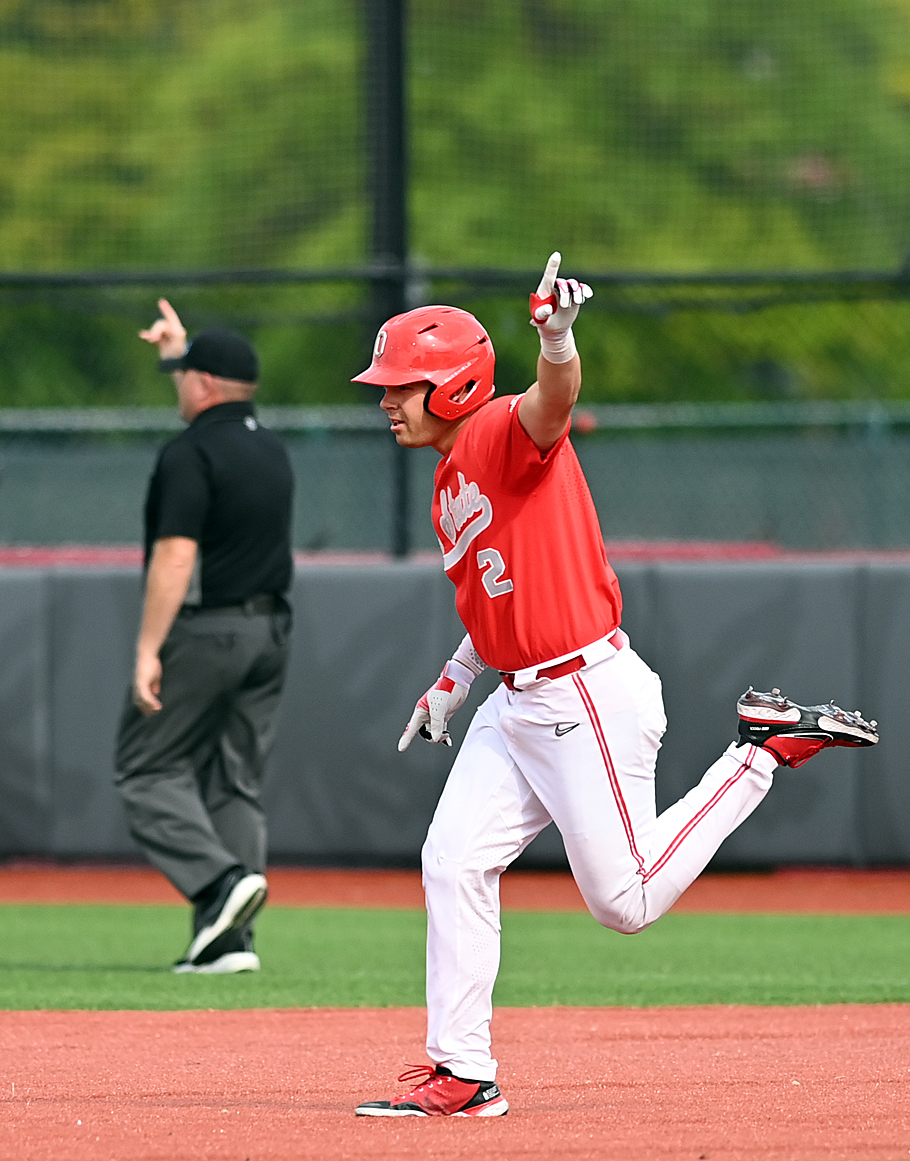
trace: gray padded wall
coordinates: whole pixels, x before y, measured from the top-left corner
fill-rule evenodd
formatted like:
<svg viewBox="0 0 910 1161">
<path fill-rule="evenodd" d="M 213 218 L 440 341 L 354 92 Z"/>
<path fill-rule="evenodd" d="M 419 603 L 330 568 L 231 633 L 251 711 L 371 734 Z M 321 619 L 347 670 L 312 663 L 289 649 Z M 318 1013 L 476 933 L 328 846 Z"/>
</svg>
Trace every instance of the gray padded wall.
<svg viewBox="0 0 910 1161">
<path fill-rule="evenodd" d="M 138 573 L 62 570 L 49 577 L 52 674 L 50 685 L 50 718 L 52 725 L 52 763 L 55 806 L 49 851 L 58 856 L 135 853 L 127 832 L 119 798 L 111 780 L 113 740 L 131 667 L 141 605 L 142 588 Z"/>
<path fill-rule="evenodd" d="M 865 861 L 881 863 L 910 863 L 910 777 L 901 722 L 908 718 L 908 667 L 910 663 L 910 587 L 905 566 L 882 563 L 866 566 L 858 576 L 857 591 L 858 684 L 880 723 L 883 741 L 861 756 L 856 783 L 858 810 L 856 841 Z"/>
<path fill-rule="evenodd" d="M 0 851 L 40 852 L 51 849 L 54 820 L 57 806 L 53 783 L 49 711 L 51 578 L 37 571 L 25 570 L 0 577 L 0 764 Z"/>
<path fill-rule="evenodd" d="M 859 569 L 832 565 L 796 566 L 738 565 L 734 567 L 663 565 L 643 571 L 639 581 L 647 590 L 648 612 L 636 641 L 639 652 L 661 674 L 669 726 L 658 764 L 658 806 L 664 807 L 685 793 L 732 738 L 734 698 L 750 684 L 762 690 L 778 686 L 796 700 L 822 701 L 832 698 L 848 708 L 871 702 L 857 689 L 856 590 Z M 824 752 L 802 771 L 779 770 L 773 792 L 749 820 L 723 844 L 722 863 L 760 864 L 767 861 L 854 862 L 862 858 L 857 832 L 860 805 L 856 800 L 857 771 L 866 756 L 853 751 Z"/>
<path fill-rule="evenodd" d="M 281 711 L 280 726 L 266 802 L 271 821 L 270 842 L 274 855 L 290 859 L 398 862 L 415 859 L 449 767 L 450 750 L 422 744 L 399 756 L 395 745 L 417 697 L 435 680 L 441 664 L 463 636 L 441 570 L 392 564 L 373 568 L 334 568 L 300 570 L 295 588 L 295 629 L 290 678 Z"/>
<path fill-rule="evenodd" d="M 910 647 L 910 564 L 799 563 L 630 564 L 618 567 L 625 598 L 624 624 L 637 650 L 661 674 L 670 725 L 658 765 L 658 804 L 664 807 L 690 787 L 733 736 L 735 697 L 749 684 L 780 687 L 799 700 L 833 699 L 879 719 L 883 740 L 874 750 L 824 752 L 802 771 L 780 771 L 770 796 L 719 852 L 715 867 L 791 863 L 901 863 L 910 861 L 910 788 L 901 741 Z M 400 756 L 395 743 L 416 699 L 431 682 L 463 632 L 454 613 L 453 588 L 435 564 L 388 564 L 299 568 L 295 582 L 296 630 L 289 678 L 266 795 L 273 858 L 289 861 L 373 864 L 415 863 L 453 752 L 419 742 Z M 0 856 L 135 857 L 110 778 L 114 734 L 127 683 L 141 597 L 140 577 L 130 569 L 0 570 L 0 802 Z M 524 865 L 548 865 L 565 860 L 558 837 L 550 827 L 523 856 Z M 472 692 L 472 706 L 494 686 L 495 676 L 485 673 Z M 469 708 L 453 721 L 453 736 L 460 742 L 470 715 Z"/>
</svg>

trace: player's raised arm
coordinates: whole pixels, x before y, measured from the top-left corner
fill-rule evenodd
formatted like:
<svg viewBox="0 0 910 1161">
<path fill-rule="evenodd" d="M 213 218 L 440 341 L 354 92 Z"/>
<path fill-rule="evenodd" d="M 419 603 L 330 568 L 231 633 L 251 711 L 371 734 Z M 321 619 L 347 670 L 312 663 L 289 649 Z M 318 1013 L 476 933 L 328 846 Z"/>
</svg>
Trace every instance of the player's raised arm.
<svg viewBox="0 0 910 1161">
<path fill-rule="evenodd" d="M 541 354 L 538 361 L 538 379 L 528 390 L 519 406 L 519 415 L 522 425 L 540 450 L 545 451 L 554 445 L 566 429 L 581 386 L 581 367 L 572 331 L 572 325 L 583 302 L 592 296 L 591 287 L 574 279 L 558 278 L 561 253 L 556 252 L 551 255 L 536 294 L 530 296 L 531 324 L 537 328 L 541 344 Z"/>
</svg>

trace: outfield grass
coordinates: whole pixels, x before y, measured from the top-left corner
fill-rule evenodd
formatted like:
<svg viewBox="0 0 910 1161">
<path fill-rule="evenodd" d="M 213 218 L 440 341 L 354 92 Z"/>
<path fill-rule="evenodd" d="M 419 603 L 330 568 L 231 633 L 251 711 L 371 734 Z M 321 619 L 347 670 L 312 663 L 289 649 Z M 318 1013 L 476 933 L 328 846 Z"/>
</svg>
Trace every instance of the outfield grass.
<svg viewBox="0 0 910 1161">
<path fill-rule="evenodd" d="M 179 908 L 138 906 L 0 906 L 5 938 L 0 946 L 0 1009 L 150 1009 L 422 1005 L 425 917 L 421 911 L 267 908 L 259 922 L 256 944 L 265 965 L 261 973 L 234 977 L 174 976 L 167 967 L 187 943 L 187 913 Z M 910 1002 L 910 919 L 898 916 L 710 915 L 672 913 L 640 936 L 626 937 L 601 929 L 582 913 L 509 913 L 504 917 L 503 962 L 496 993 L 496 1004 L 511 1006 L 561 1005 L 808 1004 L 847 1002 Z"/>
</svg>

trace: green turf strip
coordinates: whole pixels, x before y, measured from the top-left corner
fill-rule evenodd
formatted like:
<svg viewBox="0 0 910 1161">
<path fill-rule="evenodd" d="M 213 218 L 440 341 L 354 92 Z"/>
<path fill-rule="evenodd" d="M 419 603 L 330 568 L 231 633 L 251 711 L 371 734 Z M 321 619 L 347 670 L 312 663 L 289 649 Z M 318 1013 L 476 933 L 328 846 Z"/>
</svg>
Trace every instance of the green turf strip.
<svg viewBox="0 0 910 1161">
<path fill-rule="evenodd" d="M 264 963 L 262 973 L 231 977 L 174 976 L 167 967 L 186 946 L 188 913 L 177 907 L 71 906 L 0 906 L 4 935 L 0 950 L 0 1009 L 148 1009 L 422 1005 L 425 917 L 418 911 L 267 908 L 259 920 L 256 945 Z M 605 931 L 585 914 L 509 913 L 504 916 L 503 960 L 495 1002 L 511 1006 L 559 1005 L 780 1004 L 910 1001 L 910 917 L 882 916 L 669 915 L 640 936 L 628 937 Z"/>
</svg>

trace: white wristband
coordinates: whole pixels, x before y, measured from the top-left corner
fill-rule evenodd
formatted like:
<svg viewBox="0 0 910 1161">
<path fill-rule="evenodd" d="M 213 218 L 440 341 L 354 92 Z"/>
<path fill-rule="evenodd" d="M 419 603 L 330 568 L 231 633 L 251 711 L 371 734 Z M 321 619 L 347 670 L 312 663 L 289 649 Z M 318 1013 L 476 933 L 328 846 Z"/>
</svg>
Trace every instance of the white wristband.
<svg viewBox="0 0 910 1161">
<path fill-rule="evenodd" d="M 452 658 L 443 669 L 443 675 L 469 688 L 472 681 L 487 667 L 474 648 L 470 635 L 466 634 L 456 650 Z"/>
<path fill-rule="evenodd" d="M 545 360 L 554 364 L 566 363 L 576 356 L 577 351 L 572 328 L 552 333 L 547 331 L 543 326 L 538 326 L 538 332 L 540 337 L 541 353 Z"/>
<path fill-rule="evenodd" d="M 472 671 L 458 661 L 453 659 L 447 662 L 443 668 L 442 675 L 463 686 L 469 688 L 477 674 Z"/>
</svg>

